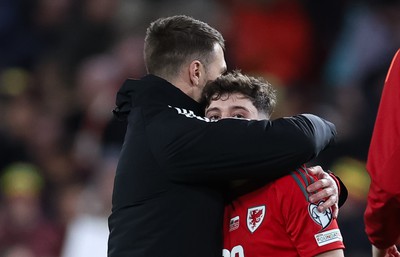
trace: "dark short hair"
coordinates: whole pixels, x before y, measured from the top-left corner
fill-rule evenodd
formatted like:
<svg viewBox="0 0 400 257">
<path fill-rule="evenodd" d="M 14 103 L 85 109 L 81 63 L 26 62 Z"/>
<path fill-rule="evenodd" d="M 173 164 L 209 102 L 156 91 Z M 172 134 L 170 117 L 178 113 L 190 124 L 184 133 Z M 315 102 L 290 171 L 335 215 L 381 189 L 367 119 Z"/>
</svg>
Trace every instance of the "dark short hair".
<svg viewBox="0 0 400 257">
<path fill-rule="evenodd" d="M 197 59 L 205 65 L 210 63 L 213 50 L 216 43 L 224 49 L 224 40 L 220 32 L 210 26 L 206 23 L 185 15 L 177 15 L 164 18 L 160 18 L 151 23 L 147 30 L 144 47 L 144 56 L 147 72 L 152 74 L 168 76 L 177 74 L 182 65 L 189 61 Z"/>
<path fill-rule="evenodd" d="M 240 93 L 249 98 L 258 111 L 263 112 L 269 116 L 271 115 L 276 105 L 276 91 L 269 82 L 258 76 L 258 78 L 242 74 L 239 70 L 236 70 L 219 77 L 216 80 L 208 82 L 203 91 L 201 102 L 207 108 L 211 103 L 211 102 L 219 99 L 226 94 Z"/>
</svg>

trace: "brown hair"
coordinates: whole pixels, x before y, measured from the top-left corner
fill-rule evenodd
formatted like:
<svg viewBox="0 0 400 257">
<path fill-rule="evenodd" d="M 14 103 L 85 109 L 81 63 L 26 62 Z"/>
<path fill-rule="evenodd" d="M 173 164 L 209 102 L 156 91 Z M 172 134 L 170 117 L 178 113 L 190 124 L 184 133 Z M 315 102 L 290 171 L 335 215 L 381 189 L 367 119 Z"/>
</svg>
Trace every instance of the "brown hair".
<svg viewBox="0 0 400 257">
<path fill-rule="evenodd" d="M 202 62 L 205 66 L 211 62 L 211 53 L 213 52 L 215 44 L 219 44 L 224 50 L 224 40 L 220 32 L 210 26 L 206 23 L 184 15 L 179 15 L 158 19 L 150 24 L 147 30 L 144 47 L 144 56 L 147 72 L 156 75 L 160 75 L 164 77 L 177 75 L 180 68 L 185 63 L 196 59 Z"/>
<path fill-rule="evenodd" d="M 219 77 L 214 81 L 208 82 L 203 91 L 201 102 L 205 107 L 208 107 L 212 101 L 220 99 L 224 94 L 240 93 L 249 98 L 258 111 L 262 112 L 270 116 L 272 113 L 276 105 L 276 91 L 269 82 L 265 81 L 262 77 L 257 78 L 242 74 L 240 71 L 236 70 Z"/>
</svg>

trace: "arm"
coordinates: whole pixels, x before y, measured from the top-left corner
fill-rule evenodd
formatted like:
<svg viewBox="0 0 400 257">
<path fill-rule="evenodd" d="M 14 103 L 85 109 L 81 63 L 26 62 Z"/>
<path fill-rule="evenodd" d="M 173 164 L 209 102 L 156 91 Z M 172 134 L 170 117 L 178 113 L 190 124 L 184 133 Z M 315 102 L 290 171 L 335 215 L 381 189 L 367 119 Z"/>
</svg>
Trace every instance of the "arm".
<svg viewBox="0 0 400 257">
<path fill-rule="evenodd" d="M 246 178 L 262 177 L 268 180 L 272 180 L 287 174 L 292 169 L 314 157 L 335 139 L 336 132 L 333 124 L 313 115 L 303 115 L 287 118 L 283 118 L 272 121 L 253 121 L 226 119 L 215 122 L 205 122 L 195 118 L 188 118 L 184 116 L 169 113 L 162 120 L 153 124 L 165 124 L 173 133 L 163 133 L 151 138 L 154 154 L 162 167 L 166 167 L 166 171 L 173 180 L 191 182 L 208 179 L 221 179 L 228 180 Z M 149 134 L 155 135 L 154 130 L 161 129 L 155 125 L 148 127 Z"/>
<path fill-rule="evenodd" d="M 320 254 L 314 256 L 316 257 L 344 257 L 344 254 L 342 249 L 338 249 L 330 251 Z"/>
<path fill-rule="evenodd" d="M 332 217 L 330 208 L 324 212 L 317 211 L 318 204 L 308 202 L 308 195 L 305 191 L 305 187 L 312 181 L 318 178 L 302 169 L 298 169 L 297 171 L 292 173 L 288 180 L 289 184 L 279 185 L 286 177 L 274 183 L 277 187 L 277 190 L 281 195 L 277 197 L 279 201 L 280 208 L 282 211 L 283 222 L 285 225 L 287 233 L 300 256 L 319 256 L 318 254 L 326 253 L 339 254 L 344 247 L 341 234 L 336 220 Z M 331 255 L 334 256 L 341 256 L 339 255 Z"/>
</svg>

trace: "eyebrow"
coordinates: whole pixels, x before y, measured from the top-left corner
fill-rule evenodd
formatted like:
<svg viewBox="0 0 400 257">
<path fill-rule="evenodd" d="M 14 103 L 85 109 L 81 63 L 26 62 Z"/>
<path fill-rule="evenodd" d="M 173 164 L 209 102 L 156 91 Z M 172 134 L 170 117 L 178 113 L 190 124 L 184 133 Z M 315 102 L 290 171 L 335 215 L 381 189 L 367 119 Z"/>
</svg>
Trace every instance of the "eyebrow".
<svg viewBox="0 0 400 257">
<path fill-rule="evenodd" d="M 243 110 L 247 112 L 251 112 L 248 109 L 242 106 L 231 106 L 230 109 L 237 110 Z M 215 107 L 207 109 L 206 113 L 204 114 L 206 115 L 210 112 L 215 111 L 219 111 L 221 110 L 217 107 Z"/>
<path fill-rule="evenodd" d="M 229 109 L 239 110 L 243 110 L 249 112 L 250 112 L 248 109 L 242 106 L 233 106 Z"/>
<path fill-rule="evenodd" d="M 221 110 L 217 107 L 215 107 L 207 109 L 205 115 L 206 115 L 210 112 L 215 111 L 219 111 Z"/>
</svg>

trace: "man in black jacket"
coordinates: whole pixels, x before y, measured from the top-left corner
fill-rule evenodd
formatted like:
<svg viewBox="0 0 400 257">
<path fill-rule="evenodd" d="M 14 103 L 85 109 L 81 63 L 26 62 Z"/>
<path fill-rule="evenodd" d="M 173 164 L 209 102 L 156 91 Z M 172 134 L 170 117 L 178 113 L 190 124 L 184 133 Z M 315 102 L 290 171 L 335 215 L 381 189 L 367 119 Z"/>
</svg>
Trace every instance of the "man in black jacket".
<svg viewBox="0 0 400 257">
<path fill-rule="evenodd" d="M 108 248 L 108 257 L 217 257 L 221 256 L 222 244 L 223 193 L 226 182 L 237 179 L 261 178 L 270 181 L 288 174 L 290 170 L 310 160 L 333 141 L 336 133 L 334 125 L 314 115 L 306 114 L 269 121 L 224 120 L 212 122 L 202 116 L 203 110 L 199 103 L 202 90 L 207 82 L 213 80 L 226 71 L 224 56 L 224 41 L 220 33 L 203 22 L 184 16 L 173 16 L 155 21 L 148 28 L 145 43 L 145 62 L 149 75 L 139 80 L 127 80 L 118 93 L 115 113 L 117 117 L 128 120 L 128 126 L 115 178 L 112 213 L 109 218 L 110 234 Z M 336 200 L 335 195 L 328 202 Z"/>
</svg>

